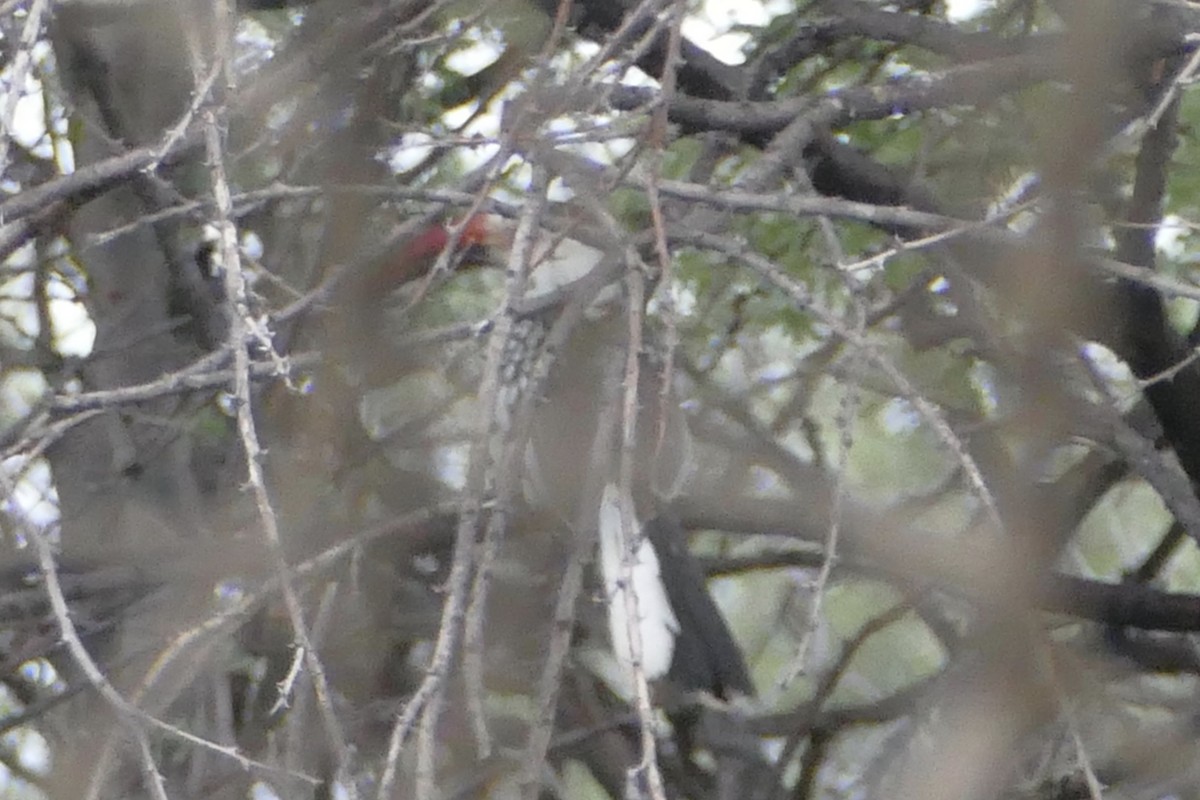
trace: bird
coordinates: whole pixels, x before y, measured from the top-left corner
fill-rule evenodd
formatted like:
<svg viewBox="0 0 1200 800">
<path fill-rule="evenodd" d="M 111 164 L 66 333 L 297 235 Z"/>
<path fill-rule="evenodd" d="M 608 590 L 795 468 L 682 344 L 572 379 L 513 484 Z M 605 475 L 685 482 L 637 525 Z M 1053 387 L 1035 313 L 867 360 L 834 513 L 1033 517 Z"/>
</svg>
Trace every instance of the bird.
<svg viewBox="0 0 1200 800">
<path fill-rule="evenodd" d="M 654 516 L 663 503 L 677 496 L 693 466 L 682 409 L 660 403 L 661 366 L 647 357 L 639 359 L 638 382 L 639 414 L 634 423 L 638 434 L 632 457 L 632 525 L 621 516 L 620 449 L 623 421 L 614 413 L 603 430 L 607 409 L 619 408 L 628 336 L 625 315 L 606 309 L 600 317 L 581 320 L 556 356 L 533 413 L 526 462 L 533 504 L 548 507 L 570 525 L 594 512 L 598 542 L 598 566 L 607 605 L 608 634 L 620 665 L 633 665 L 629 619 L 630 599 L 637 605 L 642 670 L 648 680 L 660 679 L 669 671 L 680 630 L 679 619 L 662 579 L 663 571 L 659 553 L 645 533 L 644 522 Z M 580 508 L 596 499 L 588 495 L 589 484 L 601 487 L 596 508 Z M 591 456 L 597 437 L 604 437 L 596 461 Z"/>
<path fill-rule="evenodd" d="M 499 249 L 509 241 L 507 231 L 489 215 L 475 214 L 455 225 L 437 222 L 424 227 L 400 244 L 397 249 L 374 259 L 346 281 L 346 290 L 352 304 L 363 306 L 375 305 L 390 292 L 427 273 L 449 245 L 453 242 L 456 248 L 455 256 L 461 261 L 474 265 L 483 261 L 489 249 Z M 458 229 L 455 237 L 453 228 Z"/>
<path fill-rule="evenodd" d="M 674 376 L 652 346 L 638 354 L 636 441 L 632 454 L 631 521 L 624 517 L 619 476 L 622 423 L 608 412 L 622 404 L 621 387 L 629 343 L 627 304 L 614 254 L 569 236 L 547 234 L 535 243 L 526 295 L 519 302 L 524 342 L 554 350 L 548 372 L 535 397 L 526 452 L 526 493 L 531 504 L 558 517 L 567 527 L 592 519 L 597 533 L 597 565 L 607 609 L 608 636 L 617 662 L 628 670 L 634 666 L 629 607 L 637 607 L 637 632 L 641 642 L 639 667 L 649 682 L 669 679 L 685 691 L 700 690 L 722 698 L 755 693 L 744 657 L 708 590 L 704 574 L 687 547 L 686 534 L 670 509 L 695 469 L 694 445 L 685 413 L 674 390 Z M 460 223 L 459 248 L 485 248 L 494 262 L 505 265 L 513 240 L 513 223 L 495 215 L 481 214 Z M 420 233 L 407 247 L 428 258 L 451 240 L 444 228 Z M 581 294 L 588 300 L 569 329 L 556 327 Z M 565 341 L 553 341 L 554 330 L 566 330 Z M 528 336 L 528 326 L 541 326 L 537 336 Z M 527 353 L 519 361 L 534 364 L 533 354 Z M 608 285 L 593 286 L 595 275 Z M 594 464 L 588 453 L 601 454 Z"/>
</svg>

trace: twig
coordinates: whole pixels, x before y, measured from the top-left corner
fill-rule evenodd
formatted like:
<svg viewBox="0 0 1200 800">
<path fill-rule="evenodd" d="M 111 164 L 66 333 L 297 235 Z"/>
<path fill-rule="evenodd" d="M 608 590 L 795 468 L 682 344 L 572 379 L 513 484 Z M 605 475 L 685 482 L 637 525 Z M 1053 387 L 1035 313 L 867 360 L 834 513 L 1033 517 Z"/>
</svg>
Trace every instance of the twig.
<svg viewBox="0 0 1200 800">
<path fill-rule="evenodd" d="M 879 368 L 894 385 L 899 393 L 909 402 L 956 458 L 964 472 L 972 489 L 983 505 L 992 524 L 997 532 L 1004 532 L 1004 525 L 995 501 L 978 465 L 940 410 L 931 402 L 925 398 L 887 355 L 883 353 L 861 333 L 846 325 L 842 319 L 818 305 L 801 284 L 786 274 L 774 263 L 740 243 L 726 237 L 698 232 L 682 234 L 684 238 L 700 246 L 721 252 L 741 262 L 784 293 L 800 310 L 808 310 L 837 335 L 861 350 L 870 362 Z"/>
<path fill-rule="evenodd" d="M 519 478 L 526 440 L 520 427 L 514 425 L 515 409 L 498 407 L 506 402 L 505 388 L 519 389 L 524 376 L 518 375 L 516 387 L 497 386 L 496 405 L 490 410 L 487 440 L 501 444 L 500 463 L 496 464 L 492 481 L 494 489 L 488 521 L 480 548 L 467 616 L 464 643 L 464 671 L 468 709 L 480 759 L 490 755 L 491 745 L 484 706 L 485 692 L 484 671 L 485 643 L 484 628 L 492 571 L 503 534 L 506 530 L 514 495 L 520 488 Z M 533 200 L 522 213 L 506 269 L 505 301 L 498 324 L 504 328 L 510 342 L 516 329 L 515 304 L 525 293 L 537 238 L 546 204 L 545 191 L 548 179 L 544 168 L 534 165 Z M 508 365 L 519 369 L 523 365 Z M 516 406 L 521 406 L 518 395 Z"/>
<path fill-rule="evenodd" d="M 50 546 L 43 531 L 26 525 L 26 535 L 36 546 L 44 544 L 49 563 L 42 558 L 42 551 L 38 547 L 39 565 L 43 573 L 50 567 L 54 575 L 53 589 L 48 575 L 44 575 L 52 608 L 60 624 L 65 620 L 78 647 L 72 647 L 72 639 L 64 630 L 63 639 L 73 659 L 77 661 L 89 682 L 118 712 L 170 736 L 233 760 L 243 769 L 260 771 L 266 774 L 301 778 L 313 784 L 318 782 L 308 776 L 288 772 L 250 759 L 238 752 L 235 746 L 225 746 L 186 731 L 149 714 L 122 696 L 107 680 L 79 638 L 69 617 L 64 614 L 60 618 L 55 596 L 63 609 L 67 609 L 65 596 Z M 163 669 L 175 660 L 174 655 L 189 645 L 204 640 L 204 633 L 223 629 L 239 616 L 263 600 L 275 586 L 269 581 L 258 594 L 252 594 L 206 623 L 180 635 L 172 645 L 165 649 L 142 681 L 142 686 L 152 686 Z M 345 555 L 364 539 L 375 538 L 383 533 L 377 530 L 368 532 L 305 562 L 294 571 L 297 576 L 309 574 Z M 38 458 L 56 441 L 57 437 L 45 435 L 27 457 Z M 412 516 L 410 524 L 426 524 L 431 517 L 429 511 Z M 0 483 L 4 484 L 5 493 L 11 496 L 14 488 L 6 474 L 0 471 Z M 101 683 L 92 680 L 99 675 Z M 389 526 L 383 531 L 392 530 L 395 526 Z"/>
<path fill-rule="evenodd" d="M 620 528 L 621 536 L 620 584 L 615 597 L 609 597 L 608 603 L 624 603 L 630 661 L 640 738 L 641 760 L 635 771 L 643 777 L 653 800 L 665 800 L 665 789 L 658 765 L 654 714 L 644 667 L 640 604 L 632 575 L 644 532 L 639 529 L 637 515 L 633 507 L 634 466 L 636 462 L 639 372 L 643 326 L 644 278 L 636 268 L 627 274 L 629 336 L 623 373 L 621 448 L 619 463 Z M 613 635 L 623 635 L 615 630 Z"/>
<path fill-rule="evenodd" d="M 847 489 L 847 476 L 850 450 L 853 444 L 852 431 L 860 395 L 856 387 L 849 385 L 844 388 L 842 403 L 838 413 L 837 426 L 841 434 L 831 502 L 830 520 L 826 536 L 821 564 L 812 586 L 807 618 L 801 638 L 788 670 L 779 681 L 778 688 L 785 689 L 808 669 L 808 653 L 821 617 L 827 586 L 838 558 L 839 541 Z"/>
<path fill-rule="evenodd" d="M 488 434 L 492 425 L 492 414 L 486 412 L 496 407 L 504 346 L 511 326 L 503 324 L 506 318 L 502 316 L 489 337 L 483 380 L 478 393 L 479 423 L 469 457 L 466 495 L 460 509 L 450 573 L 447 582 L 438 635 L 426 674 L 420 686 L 397 717 L 392 729 L 377 795 L 382 800 L 389 797 L 402 751 L 415 726 L 419 724 L 415 781 L 417 797 L 421 800 L 430 800 L 436 791 L 435 757 L 436 731 L 444 700 L 445 686 L 455 650 L 464 631 L 473 569 L 476 537 L 491 466 L 488 451 Z M 453 231 L 447 252 L 455 246 L 465 224 Z M 497 156 L 488 165 L 499 166 L 506 158 Z M 480 191 L 477 205 L 482 205 L 485 192 Z"/>
<path fill-rule="evenodd" d="M 311 694 L 304 690 L 305 677 L 300 670 L 305 660 L 305 655 L 297 649 L 292 667 L 278 687 L 279 697 L 268 716 L 272 716 L 287 705 L 291 696 L 295 693 L 295 702 L 289 713 L 289 734 L 284 763 L 289 770 L 296 770 L 302 762 L 308 743 L 306 733 Z M 332 618 L 339 587 L 338 581 L 329 581 L 325 586 L 317 611 L 312 630 L 313 644 L 318 647 L 327 635 Z"/>
<path fill-rule="evenodd" d="M 276 592 L 281 591 L 286 583 L 317 575 L 371 542 L 387 536 L 401 538 L 411 536 L 437 519 L 450 515 L 453 510 L 447 506 L 413 512 L 401 519 L 340 538 L 337 544 L 291 568 L 283 575 L 276 574 L 266 579 L 261 586 L 226 606 L 203 622 L 180 633 L 161 651 L 152 668 L 143 679 L 144 686 L 155 683 L 167 665 L 178 661 L 190 650 L 220 636 L 226 635 L 234 628 L 242 624 L 248 615 L 261 606 Z M 311 776 L 299 774 L 253 761 L 238 753 L 235 748 L 221 746 L 150 718 L 151 722 L 172 735 L 236 760 L 244 769 L 259 769 L 265 773 L 301 778 L 314 785 L 321 782 Z"/>
<path fill-rule="evenodd" d="M 59 625 L 63 641 L 72 657 L 88 681 L 114 709 L 122 721 L 128 726 L 138 745 L 145 773 L 146 787 L 157 800 L 167 800 L 163 780 L 151 753 L 146 732 L 141 724 L 146 718 L 142 712 L 129 704 L 110 683 L 84 646 L 73 623 L 58 575 L 57 567 L 51 546 L 42 531 L 33 526 L 28 526 L 26 531 L 36 550 L 47 593 L 55 618 Z M 94 780 L 89 793 L 93 794 L 100 788 Z M 11 494 L 12 487 L 6 487 L 6 492 Z M 102 780 L 102 775 L 96 775 L 97 780 Z"/>
<path fill-rule="evenodd" d="M 162 143 L 159 148 L 160 157 L 146 166 L 146 171 L 153 172 L 159 168 L 161 160 L 181 142 L 189 129 L 198 111 L 204 106 L 210 102 L 210 95 L 213 86 L 223 70 L 222 62 L 215 59 L 207 74 L 195 86 L 191 102 L 181 115 L 179 120 L 165 133 Z"/>
<path fill-rule="evenodd" d="M 539 682 L 536 712 L 523 755 L 521 771 L 522 799 L 535 800 L 541 791 L 544 763 L 553 734 L 564 665 L 569 651 L 572 626 L 575 618 L 575 609 L 582 586 L 583 567 L 595 547 L 599 509 L 612 458 L 611 445 L 613 435 L 617 429 L 618 405 L 612 401 L 601 404 L 593 439 L 589 444 L 586 477 L 571 529 L 573 533 L 572 551 L 560 585 L 556 602 L 553 632 Z M 615 359 L 608 359 L 600 383 L 607 397 L 612 396 L 612 388 L 619 386 L 623 366 Z"/>
<path fill-rule="evenodd" d="M 340 771 L 347 766 L 350 755 L 344 732 L 337 718 L 323 665 L 309 635 L 299 597 L 291 583 L 276 514 L 267 489 L 262 467 L 263 453 L 253 415 L 252 381 L 248 341 L 253 334 L 269 351 L 274 348 L 260 323 L 250 318 L 247 281 L 242 267 L 232 216 L 233 206 L 224 164 L 224 149 L 221 132 L 228 109 L 223 105 L 217 109 L 208 106 L 201 114 L 206 154 L 216 207 L 216 223 L 220 236 L 220 250 L 225 270 L 225 285 L 231 308 L 228 340 L 234 359 L 234 392 L 237 426 L 246 458 L 248 486 L 253 495 L 263 533 L 270 551 L 298 648 L 302 650 L 312 679 L 325 733 Z M 227 46 L 232 36 L 230 24 L 232 10 L 225 0 L 218 0 L 214 5 L 217 61 L 225 72 L 228 92 L 233 89 Z M 199 54 L 193 50 L 194 73 L 199 76 Z"/>
<path fill-rule="evenodd" d="M 16 51 L 11 58 L 8 80 L 8 91 L 0 123 L 0 174 L 8 175 L 9 159 L 9 148 L 12 141 L 11 132 L 16 130 L 15 119 L 18 104 L 25 90 L 25 86 L 32 64 L 32 52 L 42 28 L 42 18 L 49 5 L 48 0 L 33 0 L 29 6 L 26 19 L 16 46 Z"/>
<path fill-rule="evenodd" d="M 807 669 L 808 653 L 821 617 L 827 586 L 838 557 L 839 538 L 847 492 L 847 475 L 850 451 L 853 445 L 853 428 L 861 394 L 853 382 L 844 385 L 842 399 L 836 418 L 836 426 L 840 434 L 837 462 L 834 473 L 829 526 L 826 535 L 823 560 L 812 587 L 808 618 L 790 667 L 779 683 L 779 688 L 785 688 Z M 838 275 L 852 301 L 854 332 L 861 337 L 865 334 L 868 323 L 868 315 L 861 297 L 860 284 L 851 272 L 841 268 L 845 261 L 844 248 L 830 219 L 822 214 L 817 219 L 831 261 L 838 266 Z M 792 169 L 793 178 L 809 193 L 817 193 L 804 169 Z M 851 359 L 857 361 L 863 358 L 862 351 L 856 347 L 851 353 Z M 853 363 L 849 371 L 855 372 Z"/>
</svg>

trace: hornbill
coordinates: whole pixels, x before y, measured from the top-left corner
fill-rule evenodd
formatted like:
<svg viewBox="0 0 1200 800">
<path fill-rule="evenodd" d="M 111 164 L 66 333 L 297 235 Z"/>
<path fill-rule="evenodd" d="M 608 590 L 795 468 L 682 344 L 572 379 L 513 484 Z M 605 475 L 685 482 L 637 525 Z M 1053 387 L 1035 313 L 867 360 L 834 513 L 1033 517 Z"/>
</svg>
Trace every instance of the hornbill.
<svg viewBox="0 0 1200 800">
<path fill-rule="evenodd" d="M 528 372 L 538 356 L 552 358 L 544 384 L 536 387 L 526 457 L 526 493 L 531 504 L 556 515 L 568 526 L 586 518 L 597 521 L 599 571 L 604 585 L 610 639 L 619 663 L 631 664 L 627 607 L 621 562 L 627 555 L 642 644 L 641 668 L 648 680 L 665 679 L 684 692 L 704 691 L 723 698 L 754 693 L 743 655 L 707 589 L 705 576 L 688 549 L 685 532 L 671 511 L 671 501 L 679 496 L 696 465 L 686 416 L 655 347 L 644 347 L 638 358 L 638 406 L 631 486 L 634 540 L 628 552 L 620 507 L 621 417 L 621 386 L 629 341 L 628 303 L 622 288 L 621 271 L 604 251 L 571 239 L 547 236 L 534 247 L 529 288 L 518 306 L 521 357 L 513 358 Z M 460 247 L 472 249 L 474 259 L 489 250 L 487 261 L 504 264 L 512 241 L 511 225 L 499 217 L 480 215 L 467 220 L 460 235 Z M 450 240 L 443 229 L 423 233 L 411 247 L 425 255 Z M 582 297 L 586 305 L 566 325 L 562 324 Z M 599 464 L 588 457 L 603 449 Z M 602 422 L 616 412 L 616 425 Z M 608 438 L 594 448 L 598 434 Z"/>
</svg>

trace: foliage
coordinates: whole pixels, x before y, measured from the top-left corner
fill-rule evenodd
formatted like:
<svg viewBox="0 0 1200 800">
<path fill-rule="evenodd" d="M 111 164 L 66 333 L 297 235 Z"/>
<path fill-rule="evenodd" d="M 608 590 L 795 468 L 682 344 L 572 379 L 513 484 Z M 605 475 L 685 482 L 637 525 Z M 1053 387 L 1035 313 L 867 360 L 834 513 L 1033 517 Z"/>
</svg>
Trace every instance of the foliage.
<svg viewBox="0 0 1200 800">
<path fill-rule="evenodd" d="M 727 24 L 739 47 L 699 33 L 718 3 L 519 0 L 480 4 L 401 0 L 41 2 L 1 5 L 0 404 L 4 546 L 0 638 L 4 797 L 898 797 L 1190 797 L 1196 756 L 1190 704 L 1200 666 L 1190 639 L 1200 621 L 1200 363 L 1196 359 L 1197 70 L 1200 9 L 1170 0 L 990 0 L 964 18 L 950 2 L 850 0 L 753 4 Z M 666 497 L 643 474 L 619 479 L 630 504 L 680 524 L 675 559 L 703 573 L 756 689 L 688 684 L 679 668 L 657 681 L 613 655 L 591 521 L 539 496 L 530 442 L 553 415 L 554 393 L 576 391 L 601 411 L 552 437 L 581 483 L 629 467 L 680 408 L 695 440 L 687 483 Z M 606 372 L 572 355 L 595 319 L 617 319 L 622 353 L 636 330 L 642 355 Z M 585 280 L 546 291 L 546 265 L 587 251 L 611 271 L 620 312 Z M 438 224 L 458 243 L 438 256 L 413 245 Z M 608 416 L 633 442 L 624 451 L 598 437 Z M 638 389 L 635 421 L 616 411 L 622 387 Z M 510 238 L 472 240 L 475 219 Z"/>
</svg>

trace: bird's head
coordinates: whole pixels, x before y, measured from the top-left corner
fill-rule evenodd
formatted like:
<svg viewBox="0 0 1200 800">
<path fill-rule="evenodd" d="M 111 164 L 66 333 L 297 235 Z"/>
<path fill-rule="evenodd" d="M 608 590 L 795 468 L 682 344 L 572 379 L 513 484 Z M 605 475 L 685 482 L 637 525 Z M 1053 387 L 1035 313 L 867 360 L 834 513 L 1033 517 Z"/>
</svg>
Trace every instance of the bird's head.
<svg viewBox="0 0 1200 800">
<path fill-rule="evenodd" d="M 480 266 L 492 263 L 502 263 L 511 241 L 502 220 L 486 214 L 475 214 L 457 223 L 435 223 L 419 231 L 399 249 L 366 268 L 358 279 L 351 282 L 351 287 L 356 296 L 368 302 L 376 302 L 393 291 L 430 272 L 441 255 L 453 245 L 456 263 L 469 266 Z"/>
<path fill-rule="evenodd" d="M 398 257 L 379 273 L 371 291 L 377 297 L 428 272 L 436 261 L 452 245 L 456 262 L 467 267 L 506 265 L 514 246 L 515 222 L 493 214 L 475 214 L 461 221 L 428 226 L 409 240 Z M 569 237 L 543 230 L 535 239 L 528 265 L 530 273 L 526 298 L 548 297 L 588 275 L 604 258 L 604 251 Z"/>
<path fill-rule="evenodd" d="M 475 214 L 458 223 L 432 225 L 419 233 L 405 247 L 405 256 L 415 262 L 437 259 L 454 241 L 456 253 L 469 260 L 473 257 L 480 262 L 493 257 L 493 252 L 508 249 L 512 241 L 508 223 L 501 218 L 487 214 Z M 456 240 L 454 235 L 456 227 L 458 235 Z"/>
</svg>

